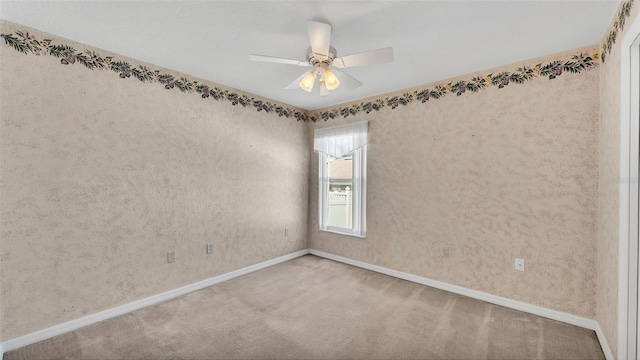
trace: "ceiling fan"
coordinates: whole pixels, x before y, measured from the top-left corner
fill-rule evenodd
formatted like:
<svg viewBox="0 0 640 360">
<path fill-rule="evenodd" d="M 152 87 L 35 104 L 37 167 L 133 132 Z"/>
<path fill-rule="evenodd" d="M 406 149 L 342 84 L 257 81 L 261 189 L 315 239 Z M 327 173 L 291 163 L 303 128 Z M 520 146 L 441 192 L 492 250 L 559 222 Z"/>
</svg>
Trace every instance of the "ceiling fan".
<svg viewBox="0 0 640 360">
<path fill-rule="evenodd" d="M 305 61 L 254 54 L 250 55 L 250 60 L 295 65 L 303 67 L 313 67 L 313 69 L 306 72 L 285 87 L 285 89 L 295 89 L 299 87 L 308 92 L 312 90 L 319 75 L 319 92 L 322 97 L 328 95 L 341 84 L 350 91 L 362 86 L 362 82 L 337 69 L 380 63 L 392 62 L 394 58 L 393 49 L 389 47 L 341 57 L 336 58 L 337 52 L 330 44 L 330 37 L 332 28 L 329 24 L 312 20 L 307 20 L 307 30 L 311 46 Z"/>
</svg>

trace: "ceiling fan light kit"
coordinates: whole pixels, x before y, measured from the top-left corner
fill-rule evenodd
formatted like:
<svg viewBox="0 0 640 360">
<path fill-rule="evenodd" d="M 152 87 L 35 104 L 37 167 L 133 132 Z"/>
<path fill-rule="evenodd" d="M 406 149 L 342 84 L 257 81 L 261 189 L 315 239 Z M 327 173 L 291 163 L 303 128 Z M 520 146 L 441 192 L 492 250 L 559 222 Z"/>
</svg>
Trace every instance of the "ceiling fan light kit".
<svg viewBox="0 0 640 360">
<path fill-rule="evenodd" d="M 306 73 L 306 74 L 300 82 L 299 84 L 300 88 L 307 92 L 311 92 L 312 89 L 314 85 L 316 78 L 316 72 L 314 71 L 310 71 Z"/>
<path fill-rule="evenodd" d="M 323 75 L 322 79 L 321 80 L 325 85 L 327 89 L 331 91 L 336 89 L 340 84 L 340 82 L 338 78 L 334 73 L 334 72 L 330 70 L 326 70 Z"/>
<path fill-rule="evenodd" d="M 323 96 L 329 95 L 331 91 L 336 89 L 340 85 L 340 81 L 333 71 L 329 69 L 327 63 L 317 63 L 314 70 L 308 71 L 299 83 L 300 88 L 307 92 L 311 92 L 313 88 L 318 75 L 320 76 L 319 80 L 321 88 L 320 89 L 320 95 Z"/>
<path fill-rule="evenodd" d="M 305 73 L 284 88 L 293 89 L 300 88 L 307 92 L 311 92 L 319 74 L 319 96 L 325 96 L 340 86 L 341 79 L 348 91 L 362 86 L 362 82 L 337 69 L 380 63 L 393 62 L 393 51 L 390 47 L 342 57 L 336 58 L 337 51 L 330 45 L 331 25 L 313 20 L 307 20 L 307 29 L 311 47 L 306 60 L 304 61 L 254 54 L 250 55 L 250 60 L 313 67 L 314 69 Z"/>
</svg>

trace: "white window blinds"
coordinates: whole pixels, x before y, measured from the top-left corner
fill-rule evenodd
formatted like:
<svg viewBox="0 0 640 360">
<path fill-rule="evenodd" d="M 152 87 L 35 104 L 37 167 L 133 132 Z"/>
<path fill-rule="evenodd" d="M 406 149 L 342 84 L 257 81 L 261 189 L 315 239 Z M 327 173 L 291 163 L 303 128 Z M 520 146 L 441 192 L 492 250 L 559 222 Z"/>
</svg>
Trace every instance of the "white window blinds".
<svg viewBox="0 0 640 360">
<path fill-rule="evenodd" d="M 318 152 L 326 154 L 334 158 L 340 158 L 368 144 L 368 121 L 361 121 L 356 123 L 327 128 L 317 129 L 314 132 L 314 150 Z"/>
</svg>

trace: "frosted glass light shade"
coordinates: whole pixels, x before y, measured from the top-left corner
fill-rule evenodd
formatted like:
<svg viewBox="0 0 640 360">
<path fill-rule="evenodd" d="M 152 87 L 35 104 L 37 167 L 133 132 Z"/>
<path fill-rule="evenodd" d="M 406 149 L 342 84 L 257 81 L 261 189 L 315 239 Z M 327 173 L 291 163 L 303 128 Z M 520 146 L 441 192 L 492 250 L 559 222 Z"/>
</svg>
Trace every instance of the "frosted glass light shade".
<svg viewBox="0 0 640 360">
<path fill-rule="evenodd" d="M 328 90 L 332 90 L 336 89 L 339 85 L 340 83 L 338 77 L 330 70 L 326 70 L 323 77 L 324 78 L 324 82 Z"/>
<path fill-rule="evenodd" d="M 324 81 L 321 81 L 319 86 L 319 92 L 320 96 L 326 96 L 330 95 L 330 91 L 328 90 Z"/>
<path fill-rule="evenodd" d="M 316 77 L 316 75 L 314 71 L 309 71 L 301 81 L 299 85 L 300 85 L 301 88 L 307 92 L 311 91 L 314 85 Z"/>
</svg>

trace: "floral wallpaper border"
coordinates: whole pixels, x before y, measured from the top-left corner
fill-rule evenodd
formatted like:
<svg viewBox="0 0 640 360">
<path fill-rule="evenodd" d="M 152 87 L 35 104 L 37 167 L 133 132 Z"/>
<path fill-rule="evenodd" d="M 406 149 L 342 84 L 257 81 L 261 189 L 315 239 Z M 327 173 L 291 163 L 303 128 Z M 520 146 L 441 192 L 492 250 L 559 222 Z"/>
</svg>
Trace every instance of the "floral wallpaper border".
<svg viewBox="0 0 640 360">
<path fill-rule="evenodd" d="M 24 54 L 47 55 L 59 58 L 62 65 L 81 64 L 90 70 L 110 70 L 119 74 L 122 79 L 133 77 L 144 83 L 159 83 L 169 90 L 176 88 L 183 92 L 199 94 L 204 100 L 209 98 L 219 101 L 229 101 L 233 105 L 240 105 L 246 108 L 254 108 L 257 112 L 275 113 L 282 117 L 294 118 L 298 121 L 325 121 L 339 117 L 346 117 L 356 115 L 362 112 L 368 113 L 386 108 L 397 109 L 400 105 L 405 106 L 418 101 L 422 103 L 441 98 L 451 93 L 460 96 L 469 92 L 477 92 L 493 86 L 503 88 L 512 83 L 521 84 L 540 77 L 547 77 L 551 80 L 566 73 L 579 73 L 596 68 L 599 64 L 600 53 L 573 55 L 570 60 L 554 60 L 547 63 L 540 63 L 532 67 L 526 66 L 511 72 L 505 71 L 452 82 L 446 84 L 382 98 L 366 100 L 358 104 L 334 108 L 330 110 L 305 112 L 282 105 L 254 98 L 244 94 L 217 87 L 213 87 L 190 80 L 184 77 L 176 77 L 160 70 L 153 70 L 144 65 L 135 66 L 125 61 L 115 59 L 110 56 L 102 57 L 94 51 L 79 52 L 71 46 L 63 44 L 54 44 L 51 39 L 39 39 L 27 32 L 15 31 L 15 34 L 0 34 L 6 45 Z M 629 13 L 631 5 L 623 7 L 620 14 Z M 629 0 L 628 4 L 632 4 L 634 0 Z"/>
<path fill-rule="evenodd" d="M 519 68 L 513 72 L 506 72 L 492 73 L 485 76 L 477 76 L 470 79 L 450 82 L 444 85 L 437 85 L 432 88 L 427 88 L 392 96 L 365 101 L 358 104 L 311 113 L 308 118 L 314 122 L 321 120 L 325 121 L 341 116 L 345 118 L 351 115 L 355 115 L 361 112 L 369 113 L 373 111 L 378 111 L 386 107 L 394 109 L 401 105 L 404 106 L 417 101 L 424 103 L 430 100 L 441 98 L 448 94 L 455 94 L 459 96 L 469 92 L 477 92 L 493 86 L 503 88 L 513 83 L 520 84 L 541 77 L 547 77 L 551 80 L 565 73 L 579 73 L 598 67 L 599 54 L 597 53 L 587 54 L 582 53 L 575 55 L 569 61 L 555 60 L 544 64 L 540 63 L 532 67 L 527 66 Z"/>
<path fill-rule="evenodd" d="M 143 65 L 135 66 L 125 61 L 117 60 L 110 56 L 102 57 L 94 51 L 87 50 L 83 53 L 78 51 L 71 46 L 62 44 L 53 44 L 51 39 L 39 39 L 27 32 L 15 31 L 15 34 L 0 34 L 0 37 L 4 39 L 6 45 L 24 54 L 49 55 L 60 59 L 61 64 L 67 65 L 80 63 L 90 70 L 111 70 L 119 74 L 120 78 L 126 79 L 132 76 L 142 82 L 149 83 L 160 83 L 168 90 L 176 88 L 183 92 L 195 93 L 200 94 L 203 99 L 209 98 L 220 101 L 224 100 L 229 101 L 233 105 L 238 105 L 255 108 L 258 112 L 263 111 L 268 113 L 275 112 L 281 117 L 294 118 L 299 121 L 307 121 L 309 116 L 305 112 L 274 103 L 254 98 L 244 94 L 217 87 L 213 87 L 190 80 L 184 77 L 177 78 L 160 70 L 153 70 Z"/>
<path fill-rule="evenodd" d="M 635 3 L 635 0 L 629 0 L 623 3 L 622 3 L 611 27 L 612 27 L 602 44 L 602 62 L 605 63 L 607 55 L 611 53 L 613 46 L 617 39 L 618 34 L 622 32 L 624 28 L 625 23 L 627 19 L 631 14 L 631 10 Z"/>
</svg>

